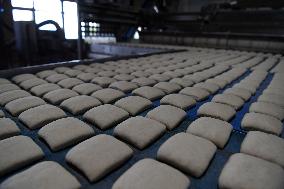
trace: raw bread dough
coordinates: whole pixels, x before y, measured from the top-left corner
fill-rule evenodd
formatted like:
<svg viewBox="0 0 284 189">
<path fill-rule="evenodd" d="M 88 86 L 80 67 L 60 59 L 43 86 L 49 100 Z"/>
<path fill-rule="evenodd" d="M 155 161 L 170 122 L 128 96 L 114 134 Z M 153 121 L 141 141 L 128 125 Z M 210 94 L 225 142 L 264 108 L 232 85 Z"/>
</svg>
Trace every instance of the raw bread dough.
<svg viewBox="0 0 284 189">
<path fill-rule="evenodd" d="M 102 104 L 99 100 L 90 96 L 82 95 L 80 96 L 78 96 L 72 97 L 63 101 L 60 105 L 62 108 L 68 111 L 74 115 L 76 115 L 84 113 L 88 110 L 94 107 L 98 106 Z"/>
<path fill-rule="evenodd" d="M 101 86 L 91 83 L 85 83 L 77 85 L 71 89 L 73 90 L 80 94 L 85 95 L 89 95 L 94 92 L 98 90 L 101 90 L 102 88 Z"/>
<path fill-rule="evenodd" d="M 58 85 L 62 86 L 61 87 L 70 89 L 77 85 L 83 84 L 84 82 L 76 78 L 66 78 L 68 79 L 64 79 L 58 82 Z"/>
<path fill-rule="evenodd" d="M 179 108 L 173 106 L 167 105 L 160 105 L 160 106 L 148 112 L 146 116 L 147 117 L 151 119 L 153 119 L 162 123 L 166 126 L 168 130 L 171 130 L 178 126 L 185 118 L 186 116 L 186 112 L 183 110 Z"/>
<path fill-rule="evenodd" d="M 196 104 L 196 100 L 193 97 L 181 94 L 170 94 L 166 96 L 165 96 L 160 100 L 160 104 L 162 104 L 171 105 L 182 109 L 185 110 L 195 105 Z"/>
<path fill-rule="evenodd" d="M 178 93 L 190 96 L 192 96 L 195 100 L 200 101 L 205 99 L 211 94 L 206 90 L 201 88 L 195 87 L 187 87 L 183 89 Z"/>
<path fill-rule="evenodd" d="M 0 118 L 0 140 L 11 137 L 12 136 L 14 136 L 20 134 L 20 130 L 14 121 L 13 121 L 9 118 Z"/>
<path fill-rule="evenodd" d="M 190 180 L 181 172 L 165 164 L 152 159 L 143 159 L 135 164 L 130 168 L 121 176 L 117 180 L 112 187 L 112 189 L 169 189 L 185 189 L 189 188 L 190 184 Z"/>
<path fill-rule="evenodd" d="M 41 71 L 37 73 L 36 72 L 36 76 L 38 76 L 40 78 L 44 79 L 50 76 L 50 75 L 57 74 L 57 72 L 53 70 L 43 70 L 45 71 Z"/>
<path fill-rule="evenodd" d="M 118 81 L 113 83 L 108 87 L 119 90 L 126 93 L 130 92 L 135 89 L 138 88 L 138 85 L 132 82 L 124 81 Z"/>
<path fill-rule="evenodd" d="M 47 103 L 42 99 L 38 97 L 32 96 L 28 96 L 26 97 L 20 98 L 12 101 L 8 103 L 5 105 L 5 109 L 10 112 L 13 116 L 17 116 L 24 111 L 31 108 L 45 104 Z"/>
<path fill-rule="evenodd" d="M 243 99 L 238 96 L 231 94 L 219 94 L 215 95 L 212 99 L 212 102 L 215 102 L 228 105 L 232 106 L 235 110 L 236 110 L 240 109 L 243 105 L 245 103 Z"/>
<path fill-rule="evenodd" d="M 94 92 L 91 96 L 92 96 L 98 99 L 102 102 L 106 104 L 107 103 L 112 103 L 121 98 L 125 96 L 126 95 L 122 92 L 121 91 L 109 88 L 105 88 L 107 89 L 102 89 Z"/>
<path fill-rule="evenodd" d="M 223 169 L 219 178 L 218 184 L 220 189 L 238 189 L 242 188 L 253 189 L 279 189 L 284 188 L 284 178 L 283 180 L 284 171 L 281 166 L 252 156 L 240 153 L 232 155 L 228 161 Z"/>
<path fill-rule="evenodd" d="M 71 164 L 77 168 L 87 177 L 90 182 L 96 182 L 110 172 L 119 167 L 127 161 L 133 154 L 133 150 L 124 143 L 120 141 L 109 135 L 101 134 L 84 141 L 72 148 L 67 154 L 65 158 L 67 162 Z"/>
<path fill-rule="evenodd" d="M 31 94 L 26 91 L 22 90 L 15 90 L 6 92 L 0 94 L 0 105 L 3 106 L 12 101 L 17 99 L 29 96 L 31 96 Z"/>
<path fill-rule="evenodd" d="M 17 188 L 26 189 L 80 189 L 81 186 L 77 179 L 58 163 L 51 161 L 43 161 L 33 166 L 28 169 L 13 176 L 4 181 L 0 186 L 1 189 L 19 189 Z"/>
<path fill-rule="evenodd" d="M 172 166 L 189 174 L 195 177 L 200 177 L 206 170 L 210 163 L 211 159 L 213 159 L 215 153 L 217 148 L 213 143 L 208 140 L 202 138 L 188 133 L 178 133 L 170 138 L 164 143 L 162 144 L 157 153 L 157 159 Z"/>
<path fill-rule="evenodd" d="M 172 79 L 168 82 L 173 83 L 175 83 L 181 86 L 182 87 L 189 87 L 193 85 L 195 83 L 191 80 L 182 78 L 176 78 Z"/>
<path fill-rule="evenodd" d="M 128 118 L 129 117 L 129 113 L 126 111 L 120 108 L 109 104 L 105 104 L 91 109 L 88 111 L 83 115 L 84 119 L 85 119 L 94 124 L 98 127 L 103 130 L 107 129 L 115 125 Z"/>
<path fill-rule="evenodd" d="M 117 81 L 118 80 L 108 77 L 95 77 L 91 82 L 99 85 L 104 88 L 107 87 L 112 83 Z"/>
<path fill-rule="evenodd" d="M 240 97 L 241 98 L 246 101 L 250 99 L 251 95 L 251 91 L 250 93 L 249 91 L 245 89 L 237 88 L 233 87 L 233 88 L 226 89 L 223 93 L 224 94 L 232 94 Z"/>
<path fill-rule="evenodd" d="M 144 77 L 139 77 L 141 78 L 136 78 L 130 81 L 134 83 L 135 83 L 141 87 L 144 86 L 152 86 L 156 84 L 157 83 L 156 80 Z"/>
<path fill-rule="evenodd" d="M 17 75 L 13 77 L 12 78 L 11 80 L 18 84 L 22 82 L 30 79 L 37 78 L 34 74 L 21 74 Z"/>
<path fill-rule="evenodd" d="M 282 121 L 284 118 L 284 109 L 281 107 L 277 105 L 271 103 L 263 102 L 254 102 L 256 103 L 252 103 L 249 109 L 250 112 L 254 112 L 259 113 L 270 115 L 277 118 L 278 119 Z"/>
<path fill-rule="evenodd" d="M 72 97 L 80 95 L 78 93 L 72 90 L 68 89 L 58 89 L 47 93 L 43 96 L 44 99 L 55 105 L 57 105 L 61 103 L 63 101 L 67 99 Z"/>
<path fill-rule="evenodd" d="M 25 136 L 14 136 L 0 141 L 0 149 L 1 153 L 0 158 L 0 176 L 2 176 L 6 174 L 19 169 L 34 162 L 43 158 L 44 154 L 40 147 L 30 138 Z"/>
<path fill-rule="evenodd" d="M 242 143 L 241 147 L 240 152 L 243 153 L 261 158 L 262 159 L 278 164 L 284 168 L 284 140 L 281 138 L 277 136 L 271 134 L 267 134 L 263 132 L 257 131 L 252 131 L 248 132 L 245 138 Z"/>
<path fill-rule="evenodd" d="M 117 101 L 114 105 L 119 107 L 125 110 L 131 114 L 133 116 L 134 116 L 151 107 L 152 106 L 152 102 L 149 100 L 145 98 L 137 96 L 129 96 L 124 98 L 123 98 Z"/>
<path fill-rule="evenodd" d="M 60 89 L 61 87 L 59 85 L 51 83 L 46 83 L 48 84 L 44 84 L 36 86 L 30 89 L 31 92 L 35 95 L 40 97 L 47 93 L 51 91 L 53 91 L 57 89 Z"/>
<path fill-rule="evenodd" d="M 34 78 L 26 80 L 21 83 L 20 82 L 20 86 L 26 90 L 32 89 L 30 88 L 40 85 L 48 83 L 45 81 L 45 80 L 37 78 Z"/>
<path fill-rule="evenodd" d="M 220 88 L 217 84 L 210 83 L 206 82 L 200 82 L 202 83 L 198 83 L 194 85 L 194 87 L 201 88 L 206 90 L 210 93 L 213 94 L 217 92 Z"/>
<path fill-rule="evenodd" d="M 63 74 L 55 74 L 50 76 L 49 76 L 46 78 L 44 79 L 47 80 L 49 82 L 53 83 L 57 83 L 61 81 L 62 80 L 69 78 L 67 75 Z"/>
<path fill-rule="evenodd" d="M 214 118 L 206 117 L 201 117 L 190 124 L 186 132 L 190 133 L 197 136 L 210 140 L 212 142 L 218 147 L 222 149 L 225 145 L 229 139 L 231 133 L 233 129 L 232 125 L 230 123 L 220 120 Z"/>
<path fill-rule="evenodd" d="M 0 94 L 6 92 L 15 90 L 19 90 L 20 89 L 17 85 L 10 83 L 8 84 L 1 84 L 0 87 Z"/>
<path fill-rule="evenodd" d="M 181 86 L 175 83 L 165 82 L 160 82 L 153 86 L 162 90 L 167 94 L 178 92 L 181 88 Z"/>
<path fill-rule="evenodd" d="M 199 116 L 206 116 L 215 118 L 220 119 L 226 121 L 228 121 L 233 118 L 233 117 L 236 113 L 235 109 L 232 107 L 228 105 L 212 102 L 208 102 L 199 107 L 197 114 Z"/>
<path fill-rule="evenodd" d="M 53 151 L 58 151 L 75 144 L 80 142 L 94 135 L 94 131 L 90 126 L 76 118 L 70 117 L 66 118 L 59 119 L 48 124 L 43 127 L 39 130 L 38 134 L 49 146 L 52 150 Z"/>
<path fill-rule="evenodd" d="M 66 115 L 64 111 L 59 108 L 58 107 L 46 104 L 47 105 L 43 105 L 33 108 L 29 109 L 21 113 L 19 116 L 20 121 L 22 121 L 28 128 L 32 129 L 36 129 L 41 127 L 50 122 L 61 118 L 66 117 Z"/>
<path fill-rule="evenodd" d="M 142 150 L 143 149 L 149 145 L 162 135 L 166 130 L 166 126 L 157 121 L 147 118 L 139 116 L 135 117 L 132 117 L 117 125 L 114 130 L 114 135 Z"/>
<path fill-rule="evenodd" d="M 282 122 L 276 118 L 265 114 L 251 112 L 246 114 L 245 115 L 241 123 L 241 127 L 246 130 L 257 130 L 273 134 L 280 135 L 282 131 Z"/>
<path fill-rule="evenodd" d="M 166 94 L 160 89 L 152 87 L 146 86 L 142 87 L 136 89 L 131 92 L 135 95 L 141 96 L 150 100 L 155 100 L 159 98 L 160 98 Z"/>
</svg>

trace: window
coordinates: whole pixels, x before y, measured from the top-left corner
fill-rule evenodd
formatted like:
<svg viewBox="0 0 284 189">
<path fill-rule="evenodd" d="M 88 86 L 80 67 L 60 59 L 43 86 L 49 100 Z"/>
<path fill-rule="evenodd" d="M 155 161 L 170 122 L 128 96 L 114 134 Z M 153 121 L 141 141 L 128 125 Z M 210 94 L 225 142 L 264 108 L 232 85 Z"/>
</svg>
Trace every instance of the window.
<svg viewBox="0 0 284 189">
<path fill-rule="evenodd" d="M 13 17 L 14 21 L 33 21 L 33 10 L 35 17 L 35 23 L 38 24 L 44 21 L 48 20 L 52 20 L 56 22 L 62 29 L 64 25 L 65 39 L 78 39 L 78 27 L 77 6 L 77 2 L 63 1 L 63 13 L 62 10 L 62 0 L 11 0 L 13 8 Z M 38 29 L 43 30 L 55 31 L 56 27 L 52 24 L 48 24 L 43 26 Z M 26 10 L 18 9 L 20 8 L 24 8 Z"/>
<path fill-rule="evenodd" d="M 77 7 L 77 3 L 73 2 L 65 1 L 63 3 L 64 18 L 65 36 L 66 39 L 77 39 L 78 37 L 78 24 Z"/>
<path fill-rule="evenodd" d="M 32 11 L 26 10 L 22 10 L 14 9 L 12 12 L 14 21 L 31 21 L 33 20 L 33 16 Z"/>
</svg>

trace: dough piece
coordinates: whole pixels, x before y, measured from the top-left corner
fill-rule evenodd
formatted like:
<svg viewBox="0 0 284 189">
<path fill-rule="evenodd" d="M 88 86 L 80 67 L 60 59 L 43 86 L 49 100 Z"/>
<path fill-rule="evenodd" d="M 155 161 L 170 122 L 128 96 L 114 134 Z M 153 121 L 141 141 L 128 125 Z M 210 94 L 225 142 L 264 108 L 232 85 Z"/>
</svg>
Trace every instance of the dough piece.
<svg viewBox="0 0 284 189">
<path fill-rule="evenodd" d="M 254 189 L 279 189 L 284 188 L 284 178 L 283 180 L 284 171 L 279 165 L 248 155 L 240 153 L 232 155 L 228 161 L 223 169 L 219 178 L 218 184 L 220 189 L 237 189 L 241 188 Z"/>
<path fill-rule="evenodd" d="M 37 76 L 42 79 L 44 79 L 50 76 L 51 75 L 57 74 L 57 72 L 53 70 L 43 70 L 45 71 L 41 71 L 36 74 L 36 76 Z"/>
<path fill-rule="evenodd" d="M 173 78 L 178 78 L 184 76 L 183 74 L 177 72 L 171 71 L 167 71 L 161 74 L 168 76 L 172 79 Z"/>
<path fill-rule="evenodd" d="M 156 84 L 157 82 L 153 79 L 148 78 L 144 77 L 139 77 L 141 78 L 136 78 L 130 81 L 134 83 L 135 83 L 139 86 L 141 87 L 144 86 L 152 86 Z"/>
<path fill-rule="evenodd" d="M 262 132 L 256 131 L 251 131 L 249 132 L 248 132 L 245 138 L 242 143 L 241 147 L 240 152 L 243 153 L 261 158 L 262 159 L 278 164 L 284 168 L 284 140 L 281 138 L 271 134 L 267 134 Z"/>
<path fill-rule="evenodd" d="M 94 135 L 94 131 L 90 126 L 76 118 L 70 117 L 66 118 L 63 118 L 52 122 L 46 125 L 39 130 L 38 134 L 49 146 L 52 150 L 53 151 L 58 151 L 75 144 L 80 142 Z"/>
<path fill-rule="evenodd" d="M 43 105 L 33 108 L 29 109 L 21 113 L 19 116 L 20 121 L 22 121 L 28 128 L 32 129 L 36 129 L 41 127 L 48 123 L 61 118 L 66 117 L 66 115 L 64 111 L 59 108 L 58 107 L 46 104 L 47 105 Z"/>
<path fill-rule="evenodd" d="M 0 118 L 0 140 L 11 137 L 12 136 L 14 136 L 20 134 L 20 130 L 14 121 L 13 121 L 9 118 Z"/>
<path fill-rule="evenodd" d="M 44 99 L 55 105 L 57 105 L 61 103 L 63 101 L 67 99 L 72 97 L 80 95 L 78 93 L 72 90 L 68 89 L 59 89 L 46 93 L 43 97 Z"/>
<path fill-rule="evenodd" d="M 80 84 L 72 88 L 72 90 L 73 90 L 80 94 L 85 95 L 89 95 L 94 92 L 98 90 L 101 90 L 102 88 L 101 86 L 91 83 L 82 83 L 84 84 Z"/>
<path fill-rule="evenodd" d="M 2 176 L 6 174 L 19 169 L 34 162 L 43 158 L 44 154 L 40 147 L 30 138 L 25 136 L 15 136 L 0 141 L 0 149 L 1 153 L 0 158 L 0 176 Z"/>
<path fill-rule="evenodd" d="M 123 74 L 129 74 L 133 72 L 133 70 L 125 68 L 122 68 L 114 70 L 118 73 Z M 120 66 L 121 66 L 121 65 L 120 64 Z M 128 66 L 127 65 L 127 67 L 128 67 Z"/>
<path fill-rule="evenodd" d="M 135 117 L 133 117 L 126 120 L 115 127 L 114 131 L 114 135 L 131 144 L 137 148 L 141 150 L 143 149 L 152 143 L 162 135 L 166 130 L 166 126 L 157 121 L 143 117 L 139 116 Z"/>
<path fill-rule="evenodd" d="M 219 94 L 215 95 L 212 99 L 212 102 L 215 102 L 228 105 L 232 106 L 235 110 L 236 110 L 240 109 L 243 105 L 245 103 L 243 99 L 235 95 L 231 94 Z"/>
<path fill-rule="evenodd" d="M 138 88 L 138 85 L 132 82 L 124 81 L 118 81 L 113 83 L 108 87 L 119 90 L 126 93 L 130 92 L 135 89 Z"/>
<path fill-rule="evenodd" d="M 133 150 L 124 143 L 120 141 L 109 135 L 102 134 L 93 137 L 81 143 L 74 147 L 67 153 L 66 157 L 66 161 L 71 164 L 77 168 L 87 177 L 90 182 L 96 182 L 110 172 L 119 167 L 127 161 L 133 154 Z"/>
<path fill-rule="evenodd" d="M 204 104 L 198 109 L 197 114 L 199 116 L 206 116 L 215 118 L 220 119 L 226 121 L 228 121 L 232 119 L 236 113 L 235 109 L 232 107 L 228 105 L 212 102 L 208 102 Z"/>
<path fill-rule="evenodd" d="M 68 79 L 64 79 L 59 82 L 58 81 L 58 85 L 62 86 L 61 87 L 70 89 L 77 85 L 83 84 L 84 82 L 76 78 L 66 78 Z"/>
<path fill-rule="evenodd" d="M 146 86 L 142 87 L 136 89 L 131 92 L 135 95 L 141 96 L 150 100 L 155 100 L 159 98 L 160 98 L 166 94 L 160 89 L 152 87 Z"/>
<path fill-rule="evenodd" d="M 208 79 L 204 82 L 208 83 L 212 83 L 218 85 L 220 89 L 222 89 L 229 83 L 225 80 L 224 80 L 216 78 L 210 78 L 212 79 Z"/>
<path fill-rule="evenodd" d="M 117 180 L 112 187 L 112 189 L 151 189 L 185 189 L 189 188 L 190 184 L 190 179 L 181 172 L 165 164 L 152 159 L 143 159 L 135 164 L 130 168 L 121 176 Z"/>
<path fill-rule="evenodd" d="M 239 88 L 244 89 L 248 91 L 252 94 L 256 94 L 255 93 L 257 89 L 258 88 L 251 84 L 250 85 L 246 83 L 237 83 L 239 84 L 235 84 L 234 87 L 235 88 Z"/>
<path fill-rule="evenodd" d="M 195 177 L 200 177 L 204 173 L 207 168 L 217 149 L 215 145 L 210 141 L 197 136 L 192 135 L 188 133 L 178 133 L 170 138 L 164 143 L 162 144 L 157 153 L 157 159 L 189 174 Z"/>
<path fill-rule="evenodd" d="M 212 142 L 218 147 L 222 149 L 225 145 L 229 139 L 231 133 L 233 129 L 232 125 L 230 123 L 220 120 L 208 117 L 201 117 L 203 118 L 199 118 L 190 124 L 186 132 L 190 133 L 197 136 L 210 140 Z"/>
<path fill-rule="evenodd" d="M 245 115 L 241 123 L 241 127 L 246 130 L 257 130 L 273 134 L 278 135 L 280 135 L 282 131 L 282 122 L 276 118 L 265 114 L 251 112 L 246 114 Z"/>
<path fill-rule="evenodd" d="M 198 83 L 193 86 L 196 87 L 204 89 L 208 91 L 209 93 L 214 94 L 221 88 L 216 84 L 205 82 L 201 82 L 203 83 Z"/>
<path fill-rule="evenodd" d="M 165 105 L 160 105 L 160 106 L 152 110 L 147 113 L 146 117 L 153 119 L 162 123 L 166 126 L 168 130 L 171 130 L 178 126 L 185 118 L 186 116 L 186 112 L 183 110 L 179 108 L 173 107 L 175 106 Z"/>
<path fill-rule="evenodd" d="M 81 186 L 77 179 L 58 163 L 51 161 L 44 161 L 34 165 L 26 170 L 15 175 L 14 175 L 3 182 L 0 186 L 1 189 L 15 189 L 19 188 L 24 189 L 80 189 Z"/>
<path fill-rule="evenodd" d="M 207 97 L 211 94 L 206 90 L 201 88 L 195 87 L 187 87 L 183 89 L 178 93 L 190 96 L 192 96 L 195 100 L 200 101 L 205 100 L 203 99 L 209 98 Z"/>
<path fill-rule="evenodd" d="M 93 73 L 82 73 L 78 75 L 77 78 L 85 82 L 89 82 L 96 77 L 99 77 Z"/>
<path fill-rule="evenodd" d="M 84 72 L 82 72 L 82 71 L 74 69 L 71 69 L 66 71 L 63 73 L 71 77 L 75 77 Z"/>
<path fill-rule="evenodd" d="M 237 88 L 233 87 L 233 88 L 226 89 L 223 93 L 224 94 L 231 94 L 237 96 L 238 96 L 244 100 L 245 101 L 249 100 L 251 96 L 251 92 L 249 92 L 249 91 L 245 89 Z"/>
<path fill-rule="evenodd" d="M 71 68 L 63 66 L 59 67 L 58 67 L 54 69 L 55 71 L 59 73 L 63 73 L 67 71 L 67 70 L 71 70 Z"/>
<path fill-rule="evenodd" d="M 20 90 L 20 89 L 17 85 L 13 84 L 9 83 L 11 84 L 1 84 L 0 87 L 0 94 L 6 92 L 16 90 Z"/>
<path fill-rule="evenodd" d="M 1 110 L 0 111 L 0 118 L 5 117 L 5 113 Z"/>
<path fill-rule="evenodd" d="M 31 94 L 26 91 L 22 90 L 15 90 L 6 92 L 0 94 L 0 105 L 3 106 L 12 101 L 17 99 L 29 96 L 31 96 Z"/>
<path fill-rule="evenodd" d="M 0 78 L 0 85 L 7 84 L 11 84 L 11 83 L 8 79 L 4 78 Z"/>
<path fill-rule="evenodd" d="M 119 81 L 130 81 L 135 78 L 135 76 L 127 74 L 117 74 L 119 75 L 115 75 L 114 78 L 115 79 Z"/>
<path fill-rule="evenodd" d="M 169 81 L 171 83 L 175 83 L 181 86 L 182 87 L 189 87 L 193 85 L 195 83 L 191 80 L 182 78 L 175 78 Z"/>
<path fill-rule="evenodd" d="M 76 115 L 81 114 L 94 107 L 98 106 L 102 104 L 99 100 L 90 96 L 82 95 L 78 96 L 72 97 L 63 101 L 60 105 L 61 107 L 74 115 Z"/>
<path fill-rule="evenodd" d="M 280 95 L 272 94 L 265 93 L 263 94 L 260 96 L 259 95 L 258 101 L 262 102 L 266 102 L 278 105 L 282 107 L 283 109 L 284 107 L 284 95 Z"/>
<path fill-rule="evenodd" d="M 143 71 L 137 71 L 130 74 L 133 75 L 136 77 L 148 77 L 152 75 L 151 73 Z"/>
<path fill-rule="evenodd" d="M 170 80 L 172 78 L 166 75 L 160 74 L 155 74 L 153 75 L 152 75 L 148 78 L 156 80 L 158 82 L 165 82 Z"/>
<path fill-rule="evenodd" d="M 160 100 L 160 104 L 162 104 L 171 105 L 182 109 L 185 110 L 195 105 L 196 104 L 196 100 L 192 97 L 186 95 L 180 94 L 170 94 L 164 97 Z"/>
<path fill-rule="evenodd" d="M 26 90 L 28 90 L 35 86 L 41 85 L 42 84 L 46 84 L 47 82 L 45 80 L 37 78 L 33 78 L 33 79 L 26 80 L 20 83 L 20 86 Z"/>
<path fill-rule="evenodd" d="M 91 82 L 99 85 L 104 88 L 107 87 L 112 83 L 118 81 L 112 78 L 106 77 L 97 77 L 95 78 L 91 81 Z"/>
<path fill-rule="evenodd" d="M 157 83 L 157 84 L 153 86 L 156 88 L 158 88 L 162 90 L 167 94 L 178 92 L 181 88 L 181 86 L 175 83 L 165 82 L 159 82 L 161 83 Z"/>
<path fill-rule="evenodd" d="M 13 81 L 18 84 L 22 82 L 30 79 L 37 78 L 35 75 L 31 74 L 21 74 L 17 75 L 13 77 L 12 76 L 12 81 Z"/>
<path fill-rule="evenodd" d="M 117 75 L 117 73 L 112 71 L 100 71 L 102 72 L 98 72 L 97 74 L 102 77 L 115 77 L 113 76 Z"/>
<path fill-rule="evenodd" d="M 63 74 L 56 74 L 49 76 L 44 80 L 48 80 L 46 81 L 53 83 L 57 83 L 61 81 L 62 80 L 69 78 L 67 75 Z"/>
<path fill-rule="evenodd" d="M 27 96 L 29 97 L 25 97 L 14 100 L 10 102 L 5 105 L 5 109 L 10 112 L 13 116 L 17 116 L 24 111 L 31 108 L 41 105 L 46 104 L 46 102 L 42 99 L 38 97 L 32 96 Z"/>
<path fill-rule="evenodd" d="M 105 88 L 107 89 L 102 89 L 95 92 L 90 96 L 92 96 L 98 99 L 102 102 L 106 104 L 107 103 L 112 103 L 121 98 L 125 96 L 126 95 L 122 92 L 121 91 L 109 88 Z"/>
<path fill-rule="evenodd" d="M 149 100 L 145 98 L 137 96 L 129 96 L 124 98 L 123 98 L 117 101 L 114 105 L 119 107 L 125 110 L 130 113 L 130 115 L 134 116 L 151 107 L 152 106 L 152 102 Z"/>
<path fill-rule="evenodd" d="M 275 117 L 280 120 L 282 121 L 284 118 L 284 109 L 281 107 L 277 105 L 271 103 L 263 102 L 254 102 L 256 103 L 252 103 L 249 109 L 250 112 L 262 113 L 263 114 L 269 115 Z"/>
<path fill-rule="evenodd" d="M 53 91 L 57 89 L 60 89 L 61 87 L 59 85 L 51 83 L 46 83 L 48 84 L 44 84 L 36 86 L 30 89 L 31 92 L 35 95 L 40 97 L 47 93 L 51 91 Z"/>
<path fill-rule="evenodd" d="M 115 125 L 128 118 L 129 117 L 129 113 L 126 111 L 122 109 L 115 106 L 109 104 L 105 104 L 91 109 L 84 114 L 83 117 L 85 119 L 94 124 L 98 127 L 103 130 L 107 129 Z"/>
</svg>

